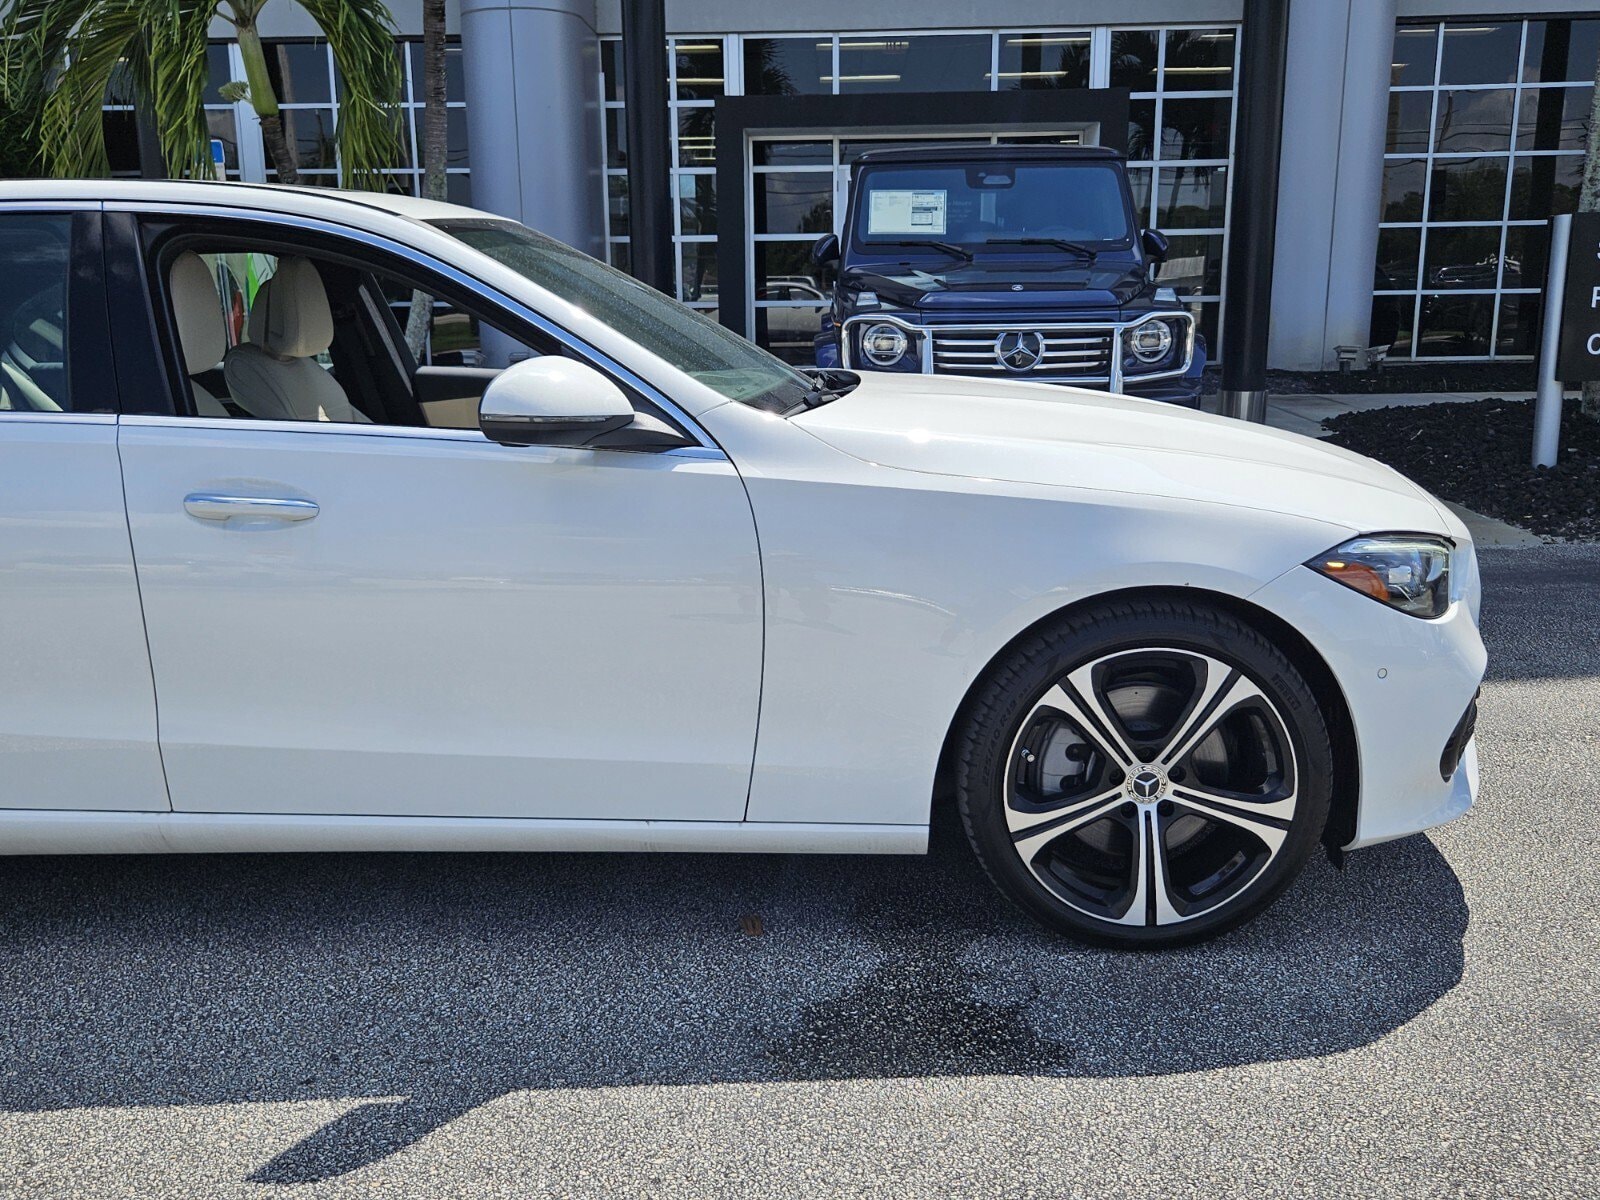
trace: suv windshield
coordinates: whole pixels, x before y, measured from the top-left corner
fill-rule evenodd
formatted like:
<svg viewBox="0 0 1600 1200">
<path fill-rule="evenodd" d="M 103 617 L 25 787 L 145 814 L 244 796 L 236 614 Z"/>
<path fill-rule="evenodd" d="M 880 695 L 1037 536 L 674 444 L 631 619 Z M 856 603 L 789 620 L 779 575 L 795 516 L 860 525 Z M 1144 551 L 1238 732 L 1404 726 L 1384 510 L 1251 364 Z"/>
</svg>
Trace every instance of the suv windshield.
<svg viewBox="0 0 1600 1200">
<path fill-rule="evenodd" d="M 930 247 L 936 242 L 971 249 L 995 243 L 1007 253 L 1059 249 L 1062 241 L 1092 250 L 1111 246 L 1122 248 L 1132 244 L 1132 217 L 1120 170 L 1111 162 L 1000 162 L 941 165 L 877 164 L 862 167 L 853 233 L 854 247 L 865 252 L 889 251 L 900 245 Z"/>
<path fill-rule="evenodd" d="M 779 412 L 795 407 L 817 392 L 815 382 L 759 347 L 627 275 L 564 244 L 509 220 L 442 220 L 431 224 L 583 310 L 728 399 Z"/>
</svg>

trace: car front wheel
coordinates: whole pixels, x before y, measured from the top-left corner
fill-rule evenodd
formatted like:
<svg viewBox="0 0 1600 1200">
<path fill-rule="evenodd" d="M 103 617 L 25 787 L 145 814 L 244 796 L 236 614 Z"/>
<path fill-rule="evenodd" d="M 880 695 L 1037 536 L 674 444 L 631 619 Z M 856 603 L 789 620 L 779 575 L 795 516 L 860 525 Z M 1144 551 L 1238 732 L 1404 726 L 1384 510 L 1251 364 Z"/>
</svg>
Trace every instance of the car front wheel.
<svg viewBox="0 0 1600 1200">
<path fill-rule="evenodd" d="M 1129 947 L 1174 945 L 1203 940 L 1239 924 L 1266 908 L 1291 882 L 1320 838 L 1329 810 L 1333 765 L 1328 730 L 1310 687 L 1282 651 L 1255 629 L 1223 610 L 1152 600 L 1109 604 L 1081 612 L 1025 638 L 994 666 L 973 700 L 958 748 L 957 801 L 976 855 L 1003 894 L 1046 924 L 1085 941 Z"/>
</svg>

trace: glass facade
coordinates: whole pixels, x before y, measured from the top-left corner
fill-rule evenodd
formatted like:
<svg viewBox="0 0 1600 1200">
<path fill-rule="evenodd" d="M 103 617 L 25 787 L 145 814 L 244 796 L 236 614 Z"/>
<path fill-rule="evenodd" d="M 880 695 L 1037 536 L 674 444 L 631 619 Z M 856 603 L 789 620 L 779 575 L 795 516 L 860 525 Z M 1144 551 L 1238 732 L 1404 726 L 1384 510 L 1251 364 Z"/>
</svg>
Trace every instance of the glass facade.
<svg viewBox="0 0 1600 1200">
<path fill-rule="evenodd" d="M 1395 37 L 1373 313 L 1373 344 L 1392 344 L 1391 358 L 1524 358 L 1535 353 L 1548 244 L 1548 217 L 1574 211 L 1581 177 L 1600 36 L 1600 19 L 1484 20 L 1400 25 Z"/>
<path fill-rule="evenodd" d="M 266 41 L 269 73 L 278 96 L 286 137 L 294 153 L 303 184 L 337 187 L 339 166 L 334 138 L 343 84 L 326 41 L 300 39 Z M 204 102 L 211 134 L 223 143 L 226 178 L 251 182 L 272 182 L 277 178 L 261 140 L 259 126 L 248 103 L 229 103 L 219 94 L 223 84 L 246 77 L 235 43 L 214 41 L 208 49 L 208 80 Z M 393 190 L 421 195 L 420 147 L 423 104 L 421 39 L 406 39 L 396 42 L 404 79 L 400 144 L 396 161 L 387 165 Z M 462 59 L 459 39 L 451 39 L 446 52 L 448 123 L 447 175 L 450 201 L 470 205 L 471 191 Z M 107 144 L 114 176 L 137 176 L 140 171 L 131 97 L 122 86 L 113 86 L 105 107 Z"/>
<path fill-rule="evenodd" d="M 797 95 L 1127 86 L 1132 91 L 1129 162 L 1141 222 L 1169 234 L 1173 252 L 1161 280 L 1188 300 L 1218 356 L 1238 40 L 1235 27 L 1094 28 L 763 36 L 739 35 L 680 36 L 668 39 L 680 300 L 714 313 L 717 307 L 714 132 L 711 106 L 718 95 Z M 911 138 L 822 137 L 757 141 L 745 195 L 723 200 L 748 205 L 753 329 L 757 340 L 788 359 L 808 361 L 830 283 L 809 260 L 809 245 L 841 219 L 849 166 L 866 149 Z M 607 240 L 610 261 L 626 270 L 629 253 L 624 110 L 619 39 L 602 40 Z M 969 138 L 930 135 L 941 141 L 1078 141 L 1078 130 Z M 742 280 L 727 293 L 742 302 L 747 286 Z"/>
</svg>

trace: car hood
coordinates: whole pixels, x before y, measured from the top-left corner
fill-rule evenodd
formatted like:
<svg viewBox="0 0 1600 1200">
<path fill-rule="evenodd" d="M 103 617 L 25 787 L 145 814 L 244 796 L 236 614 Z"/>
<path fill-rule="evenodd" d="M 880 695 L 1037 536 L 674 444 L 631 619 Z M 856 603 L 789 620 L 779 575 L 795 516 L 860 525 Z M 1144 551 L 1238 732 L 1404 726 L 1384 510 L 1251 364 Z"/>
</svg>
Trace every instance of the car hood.
<svg viewBox="0 0 1600 1200">
<path fill-rule="evenodd" d="M 846 285 L 874 291 L 884 303 L 929 312 L 1000 309 L 1021 314 L 1059 310 L 1116 309 L 1133 301 L 1148 283 L 1141 264 L 1110 258 L 1094 264 L 1076 261 L 1042 265 L 1006 261 L 960 264 L 941 269 L 917 269 L 891 264 L 853 266 L 845 270 Z"/>
<path fill-rule="evenodd" d="M 924 473 L 1202 501 L 1290 515 L 1343 526 L 1355 532 L 1406 531 L 1460 535 L 1460 522 L 1422 489 L 1384 464 L 1305 436 L 1135 398 L 1036 384 L 868 373 L 851 393 L 794 418 L 795 424 L 840 451 L 872 464 Z"/>
</svg>

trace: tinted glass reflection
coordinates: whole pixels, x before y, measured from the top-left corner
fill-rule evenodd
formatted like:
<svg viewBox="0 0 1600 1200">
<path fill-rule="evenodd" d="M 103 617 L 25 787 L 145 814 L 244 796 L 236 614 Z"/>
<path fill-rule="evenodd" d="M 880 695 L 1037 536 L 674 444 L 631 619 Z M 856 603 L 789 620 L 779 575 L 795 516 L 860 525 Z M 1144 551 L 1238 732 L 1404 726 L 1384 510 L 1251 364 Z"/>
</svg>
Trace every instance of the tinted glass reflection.
<svg viewBox="0 0 1600 1200">
<path fill-rule="evenodd" d="M 1444 26 L 1439 81 L 1442 85 L 1512 83 L 1516 77 L 1521 38 L 1521 22 L 1491 23 L 1477 21 L 1469 23 L 1449 24 Z"/>
<path fill-rule="evenodd" d="M 1417 354 L 1422 357 L 1455 357 L 1488 355 L 1495 297 L 1491 295 L 1461 295 L 1435 294 L 1422 297 L 1421 327 L 1417 339 Z"/>
<path fill-rule="evenodd" d="M 1504 211 L 1507 159 L 1503 156 L 1484 156 L 1468 158 L 1438 158 L 1434 159 L 1429 221 L 1453 221 L 1500 220 Z"/>
<path fill-rule="evenodd" d="M 847 93 L 880 92 L 987 91 L 990 71 L 991 39 L 986 35 L 923 36 L 908 37 L 842 36 L 839 45 L 839 91 Z"/>
<path fill-rule="evenodd" d="M 1090 37 L 1088 33 L 1028 33 L 1000 35 L 998 88 L 1002 90 L 1056 88 L 1081 88 L 1089 86 L 1090 52 Z"/>
<path fill-rule="evenodd" d="M 813 36 L 797 38 L 751 38 L 744 41 L 745 92 L 754 95 L 826 94 L 832 92 L 832 44 L 830 38 Z"/>
<path fill-rule="evenodd" d="M 1512 89 L 1469 90 L 1447 89 L 1439 91 L 1435 130 L 1435 151 L 1441 153 L 1504 150 L 1509 149 L 1514 93 Z"/>
</svg>

